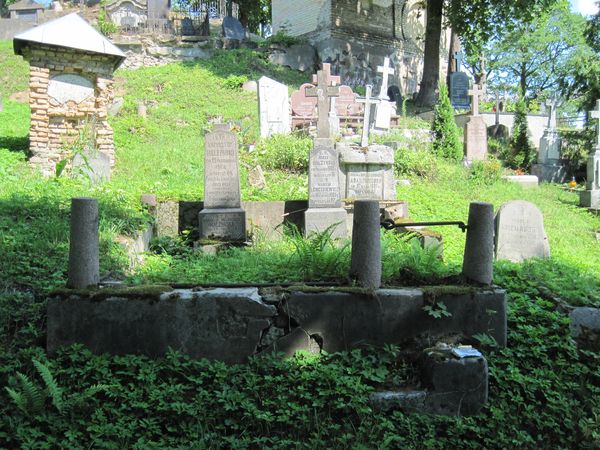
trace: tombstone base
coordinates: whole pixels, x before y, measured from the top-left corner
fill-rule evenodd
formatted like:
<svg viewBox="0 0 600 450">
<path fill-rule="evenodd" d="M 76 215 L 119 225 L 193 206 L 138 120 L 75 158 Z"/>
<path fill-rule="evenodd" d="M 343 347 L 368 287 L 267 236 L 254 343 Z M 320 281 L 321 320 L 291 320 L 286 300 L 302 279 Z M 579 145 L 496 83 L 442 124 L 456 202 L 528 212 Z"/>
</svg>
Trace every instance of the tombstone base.
<svg viewBox="0 0 600 450">
<path fill-rule="evenodd" d="M 588 190 L 580 192 L 580 206 L 583 207 L 593 208 L 600 207 L 600 190 Z"/>
<path fill-rule="evenodd" d="M 305 236 L 309 237 L 311 233 L 320 232 L 325 231 L 328 227 L 332 227 L 331 237 L 334 239 L 343 239 L 347 238 L 347 223 L 346 225 L 347 215 L 345 209 L 341 208 L 310 208 L 305 211 Z"/>
<path fill-rule="evenodd" d="M 198 215 L 200 239 L 211 239 L 233 241 L 244 241 L 246 238 L 246 212 L 240 208 L 225 208 L 221 209 L 216 208 L 212 209 L 203 209 Z"/>
<path fill-rule="evenodd" d="M 566 171 L 565 167 L 559 164 L 534 164 L 532 167 L 532 174 L 537 176 L 539 180 L 545 182 L 560 183 L 564 183 L 566 179 Z"/>
</svg>

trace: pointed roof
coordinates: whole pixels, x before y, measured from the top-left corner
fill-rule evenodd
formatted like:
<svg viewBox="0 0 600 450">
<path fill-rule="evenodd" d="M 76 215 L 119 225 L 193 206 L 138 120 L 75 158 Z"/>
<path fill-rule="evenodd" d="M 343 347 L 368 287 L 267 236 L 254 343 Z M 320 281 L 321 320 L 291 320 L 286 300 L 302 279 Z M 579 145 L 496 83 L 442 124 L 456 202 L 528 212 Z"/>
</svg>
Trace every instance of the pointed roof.
<svg viewBox="0 0 600 450">
<path fill-rule="evenodd" d="M 76 13 L 72 13 L 30 29 L 15 36 L 13 42 L 13 47 L 16 54 L 22 55 L 22 50 L 29 45 L 34 44 L 40 44 L 60 47 L 78 50 L 85 52 L 94 53 L 112 56 L 116 59 L 115 69 L 120 65 L 125 58 L 124 53 Z"/>
<path fill-rule="evenodd" d="M 46 8 L 42 5 L 33 1 L 34 0 L 22 0 L 18 2 L 8 6 L 8 10 L 12 11 L 15 10 L 23 10 L 40 9 L 44 9 Z"/>
</svg>

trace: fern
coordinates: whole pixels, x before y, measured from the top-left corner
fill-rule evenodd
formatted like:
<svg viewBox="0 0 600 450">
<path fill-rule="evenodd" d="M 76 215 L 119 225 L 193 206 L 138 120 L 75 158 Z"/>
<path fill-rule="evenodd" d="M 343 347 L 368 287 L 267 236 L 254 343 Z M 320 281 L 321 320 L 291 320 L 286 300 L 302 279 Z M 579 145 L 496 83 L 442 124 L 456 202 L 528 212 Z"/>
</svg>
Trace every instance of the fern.
<svg viewBox="0 0 600 450">
<path fill-rule="evenodd" d="M 11 398 L 18 408 L 24 413 L 34 415 L 39 413 L 44 409 L 45 397 L 43 390 L 37 386 L 25 375 L 19 372 L 15 373 L 20 386 L 20 392 L 7 387 L 5 388 Z"/>
<path fill-rule="evenodd" d="M 51 399 L 52 403 L 61 414 L 64 406 L 63 396 L 63 392 L 56 382 L 50 371 L 48 367 L 37 360 L 32 358 L 33 363 L 45 384 L 46 388 L 47 394 Z"/>
</svg>

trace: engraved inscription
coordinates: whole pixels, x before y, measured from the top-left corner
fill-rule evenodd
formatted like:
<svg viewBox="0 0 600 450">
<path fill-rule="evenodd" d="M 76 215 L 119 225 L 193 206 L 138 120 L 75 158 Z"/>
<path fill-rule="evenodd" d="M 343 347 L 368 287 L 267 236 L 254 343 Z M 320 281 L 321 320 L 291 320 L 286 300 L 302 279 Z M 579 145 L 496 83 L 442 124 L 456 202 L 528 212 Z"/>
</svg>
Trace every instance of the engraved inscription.
<svg viewBox="0 0 600 450">
<path fill-rule="evenodd" d="M 94 84 L 88 79 L 78 75 L 72 74 L 60 74 L 50 78 L 48 85 L 48 96 L 63 104 L 68 101 L 72 101 L 76 103 L 80 103 L 90 97 L 94 96 Z"/>
<path fill-rule="evenodd" d="M 357 199 L 383 199 L 384 175 L 383 170 L 367 170 L 363 165 L 348 171 L 347 176 L 347 197 Z"/>
<path fill-rule="evenodd" d="M 240 193 L 237 139 L 234 133 L 226 131 L 218 131 L 207 134 L 205 138 L 205 171 L 204 178 L 205 184 L 204 188 L 205 192 L 204 196 L 205 208 L 213 208 L 226 207 L 235 208 L 240 207 Z"/>
<path fill-rule="evenodd" d="M 339 186 L 337 153 L 333 148 L 317 147 L 311 152 L 310 159 L 310 177 L 309 182 L 310 188 L 309 193 L 309 207 L 334 208 L 339 207 L 341 203 Z"/>
<path fill-rule="evenodd" d="M 236 240 L 241 240 L 245 239 L 245 218 L 242 212 L 217 212 L 213 213 L 203 214 L 200 217 L 202 229 L 202 236 L 210 238 L 224 238 Z"/>
</svg>

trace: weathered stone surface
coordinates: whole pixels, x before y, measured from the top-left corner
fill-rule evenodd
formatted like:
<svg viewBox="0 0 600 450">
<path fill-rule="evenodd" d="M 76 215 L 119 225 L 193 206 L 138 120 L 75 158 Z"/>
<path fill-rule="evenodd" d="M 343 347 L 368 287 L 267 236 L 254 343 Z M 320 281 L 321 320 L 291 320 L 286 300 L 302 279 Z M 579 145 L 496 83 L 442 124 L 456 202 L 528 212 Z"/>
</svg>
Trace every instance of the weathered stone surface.
<svg viewBox="0 0 600 450">
<path fill-rule="evenodd" d="M 270 319 L 276 314 L 276 308 L 263 303 L 256 288 L 239 288 L 235 289 L 212 289 L 204 291 L 178 290 L 163 293 L 159 298 L 122 298 L 117 295 L 103 300 L 91 300 L 85 297 L 51 298 L 48 303 L 48 326 L 47 349 L 52 355 L 60 346 L 82 343 L 95 353 L 126 354 L 141 354 L 151 356 L 162 356 L 171 348 L 197 358 L 217 359 L 230 363 L 244 363 L 247 357 L 256 351 L 262 333 L 271 323 Z"/>
<path fill-rule="evenodd" d="M 68 278 L 67 285 L 72 288 L 84 288 L 97 285 L 99 281 L 99 219 L 98 204 L 95 198 L 80 197 L 72 199 L 71 204 L 70 235 L 70 239 L 68 273 Z"/>
<path fill-rule="evenodd" d="M 271 353 L 273 352 L 282 353 L 287 357 L 293 356 L 295 352 L 301 350 L 313 353 L 320 353 L 320 348 L 317 342 L 304 330 L 298 327 L 294 329 L 288 334 L 282 337 L 281 337 L 261 351 L 261 354 Z"/>
<path fill-rule="evenodd" d="M 539 185 L 539 181 L 538 176 L 534 175 L 507 175 L 502 177 L 504 180 L 522 185 L 524 187 L 536 187 Z"/>
<path fill-rule="evenodd" d="M 480 116 L 471 116 L 465 126 L 464 131 L 464 141 L 465 157 L 467 161 L 481 160 L 485 160 L 487 155 L 487 126 L 484 119 Z"/>
<path fill-rule="evenodd" d="M 550 182 L 555 183 L 564 183 L 566 179 L 567 174 L 566 167 L 560 164 L 532 164 L 531 174 L 537 176 L 540 181 Z"/>
<path fill-rule="evenodd" d="M 374 289 L 379 288 L 381 284 L 382 265 L 381 258 L 381 234 L 379 202 L 376 200 L 357 200 L 354 205 L 353 229 L 352 234 L 352 247 L 350 277 L 356 279 L 359 286 Z"/>
<path fill-rule="evenodd" d="M 370 294 L 335 292 L 292 292 L 288 300 L 283 306 L 285 313 L 310 335 L 319 335 L 322 339 L 322 349 L 328 352 L 344 351 L 366 344 L 380 345 L 393 343 L 397 344 L 420 335 L 436 336 L 457 333 L 470 337 L 476 334 L 484 333 L 492 336 L 501 347 L 506 345 L 507 324 L 506 319 L 506 292 L 500 289 L 488 289 L 484 290 L 466 289 L 463 293 L 457 292 L 444 293 L 442 288 L 436 295 L 436 301 L 444 303 L 451 316 L 442 318 L 434 318 L 422 309 L 429 304 L 422 289 L 379 289 Z"/>
<path fill-rule="evenodd" d="M 269 54 L 269 59 L 272 63 L 289 67 L 295 70 L 312 72 L 315 68 L 317 55 L 314 47 L 308 44 L 295 44 L 286 49 L 273 52 Z"/>
<path fill-rule="evenodd" d="M 309 164 L 309 208 L 339 208 L 341 205 L 339 182 L 339 163 L 338 154 L 331 140 L 327 139 L 317 139 L 310 153 Z"/>
<path fill-rule="evenodd" d="M 235 241 L 242 241 L 246 239 L 246 212 L 240 208 L 206 208 L 200 211 L 198 218 L 199 222 L 199 233 L 201 238 L 216 239 L 221 239 Z"/>
<path fill-rule="evenodd" d="M 221 126 L 205 136 L 204 198 L 205 208 L 240 208 L 240 189 L 239 170 L 237 136 L 228 130 L 226 126 Z"/>
<path fill-rule="evenodd" d="M 178 235 L 179 231 L 179 202 L 174 201 L 159 202 L 156 207 L 156 212 L 155 229 L 157 237 L 162 237 L 167 236 L 174 237 Z"/>
<path fill-rule="evenodd" d="M 393 169 L 394 155 L 393 150 L 389 147 L 375 144 L 369 146 L 365 149 L 352 144 L 338 143 L 337 148 L 340 155 L 340 184 L 343 198 L 354 199 L 396 200 L 396 189 Z"/>
<path fill-rule="evenodd" d="M 291 122 L 289 102 L 288 87 L 285 85 L 263 75 L 258 82 L 259 113 L 261 137 L 268 137 L 274 134 L 285 134 L 291 132 Z"/>
<path fill-rule="evenodd" d="M 334 239 L 345 239 L 347 236 L 347 214 L 345 210 L 341 208 L 310 208 L 306 210 L 304 215 L 305 227 L 305 236 L 309 236 L 314 233 L 321 232 L 332 226 L 331 237 Z"/>
<path fill-rule="evenodd" d="M 596 351 L 600 351 L 600 308 L 586 307 L 576 307 L 570 314 L 570 326 L 571 336 L 577 341 L 580 346 Z"/>
<path fill-rule="evenodd" d="M 370 405 L 377 411 L 385 412 L 392 410 L 401 410 L 407 413 L 426 413 L 426 400 L 428 395 L 427 391 L 419 391 L 409 390 L 407 391 L 386 391 L 374 393 L 369 396 Z"/>
<path fill-rule="evenodd" d="M 520 200 L 505 203 L 498 211 L 495 220 L 495 237 L 496 259 L 505 259 L 515 262 L 520 262 L 531 257 L 545 258 L 550 256 L 549 242 L 544 229 L 542 212 L 534 204 Z"/>
<path fill-rule="evenodd" d="M 92 184 L 96 185 L 102 182 L 109 181 L 111 176 L 111 167 L 110 156 L 102 152 L 89 152 L 89 151 L 82 154 L 77 154 L 73 159 L 73 173 L 77 175 L 81 176 L 90 180 Z"/>
<path fill-rule="evenodd" d="M 430 387 L 425 403 L 427 411 L 436 414 L 458 416 L 468 416 L 478 414 L 487 402 L 488 398 L 488 368 L 486 359 L 482 356 L 459 359 L 448 358 L 440 360 L 433 356 L 427 356 L 423 366 L 424 384 Z"/>
<path fill-rule="evenodd" d="M 248 183 L 249 185 L 258 189 L 264 189 L 266 186 L 266 181 L 262 167 L 259 164 L 249 171 L 248 176 Z"/>
<path fill-rule="evenodd" d="M 246 31 L 240 21 L 233 17 L 228 16 L 223 19 L 222 25 L 222 29 L 223 35 L 226 39 L 233 39 L 241 41 L 246 39 Z"/>
</svg>

